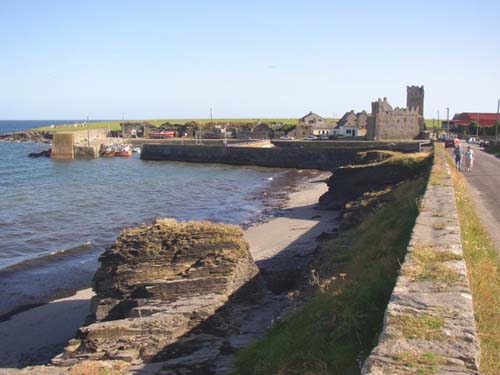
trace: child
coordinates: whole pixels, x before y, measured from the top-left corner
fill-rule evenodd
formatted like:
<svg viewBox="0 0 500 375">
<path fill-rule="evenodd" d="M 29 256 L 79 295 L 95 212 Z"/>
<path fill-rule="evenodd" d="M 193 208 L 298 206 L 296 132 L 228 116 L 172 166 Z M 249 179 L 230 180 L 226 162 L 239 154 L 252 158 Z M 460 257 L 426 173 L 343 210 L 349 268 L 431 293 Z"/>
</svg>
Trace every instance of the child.
<svg viewBox="0 0 500 375">
<path fill-rule="evenodd" d="M 472 150 L 469 145 L 465 154 L 466 169 L 469 173 L 470 172 L 473 166 L 473 162 L 474 154 L 473 150 Z"/>
</svg>

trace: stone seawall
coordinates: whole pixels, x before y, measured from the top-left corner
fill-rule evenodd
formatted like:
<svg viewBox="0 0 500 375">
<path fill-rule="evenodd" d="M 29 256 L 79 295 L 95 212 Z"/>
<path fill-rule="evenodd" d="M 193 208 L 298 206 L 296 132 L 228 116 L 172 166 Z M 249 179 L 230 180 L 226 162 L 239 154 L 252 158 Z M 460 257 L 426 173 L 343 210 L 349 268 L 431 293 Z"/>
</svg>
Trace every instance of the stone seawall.
<svg viewBox="0 0 500 375">
<path fill-rule="evenodd" d="M 203 163 L 215 163 L 239 165 L 251 165 L 267 167 L 284 168 L 311 169 L 325 170 L 329 171 L 335 168 L 360 162 L 358 152 L 373 149 L 373 147 L 366 148 L 361 146 L 353 148 L 345 147 L 341 148 L 313 147 L 298 148 L 294 147 L 258 148 L 248 147 L 229 147 L 211 146 L 144 144 L 141 155 L 142 160 L 158 160 Z M 376 149 L 385 149 L 388 145 L 381 145 Z"/>
<path fill-rule="evenodd" d="M 385 150 L 403 152 L 419 152 L 421 147 L 422 141 L 393 142 L 381 141 L 346 141 L 342 140 L 328 141 L 292 141 L 274 140 L 270 142 L 276 147 L 281 148 L 314 148 L 318 149 L 327 148 L 354 148 L 362 150 Z"/>
<path fill-rule="evenodd" d="M 378 345 L 372 352 L 365 362 L 361 374 L 368 375 L 397 374 L 478 374 L 479 346 L 476 334 L 473 305 L 463 256 L 454 188 L 452 184 L 450 171 L 442 149 L 437 149 L 430 179 L 412 235 L 407 254 L 385 314 L 383 331 L 380 336 Z"/>
</svg>

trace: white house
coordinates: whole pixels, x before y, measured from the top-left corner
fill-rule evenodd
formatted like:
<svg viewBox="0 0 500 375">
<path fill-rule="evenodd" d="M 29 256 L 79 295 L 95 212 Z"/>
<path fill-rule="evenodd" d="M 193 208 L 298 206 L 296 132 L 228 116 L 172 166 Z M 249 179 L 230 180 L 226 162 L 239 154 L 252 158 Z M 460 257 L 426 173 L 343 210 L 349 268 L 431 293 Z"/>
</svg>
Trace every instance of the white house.
<svg viewBox="0 0 500 375">
<path fill-rule="evenodd" d="M 348 126 L 350 125 L 343 126 L 341 125 L 334 129 L 334 135 L 346 137 L 355 137 L 359 135 L 359 128 L 356 126 Z"/>
</svg>

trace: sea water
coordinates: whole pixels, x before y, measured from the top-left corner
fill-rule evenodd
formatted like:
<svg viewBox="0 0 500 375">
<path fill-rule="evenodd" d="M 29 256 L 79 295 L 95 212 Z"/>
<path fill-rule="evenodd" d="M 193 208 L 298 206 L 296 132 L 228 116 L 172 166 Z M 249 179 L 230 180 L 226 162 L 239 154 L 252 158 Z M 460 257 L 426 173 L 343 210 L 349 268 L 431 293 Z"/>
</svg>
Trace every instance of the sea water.
<svg viewBox="0 0 500 375">
<path fill-rule="evenodd" d="M 208 220 L 236 224 L 250 223 L 264 213 L 265 205 L 262 195 L 272 180 L 285 172 L 277 170 L 168 162 L 143 161 L 136 155 L 129 158 L 106 158 L 65 161 L 42 158 L 30 159 L 27 154 L 49 148 L 48 144 L 0 142 L 0 315 L 17 304 L 38 303 L 40 294 L 47 296 L 57 291 L 78 288 L 81 283 L 88 280 L 97 267 L 97 256 L 113 242 L 121 230 L 128 227 L 151 223 L 155 218 L 166 217 L 181 220 Z M 58 122 L 54 121 L 0 121 L 0 134 Z"/>
</svg>

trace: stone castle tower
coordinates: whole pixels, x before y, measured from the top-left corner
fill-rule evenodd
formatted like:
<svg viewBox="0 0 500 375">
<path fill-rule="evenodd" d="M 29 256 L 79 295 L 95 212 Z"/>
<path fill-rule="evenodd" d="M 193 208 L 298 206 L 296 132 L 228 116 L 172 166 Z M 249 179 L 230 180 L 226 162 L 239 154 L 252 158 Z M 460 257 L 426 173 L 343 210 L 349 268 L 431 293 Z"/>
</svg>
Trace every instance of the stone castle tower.
<svg viewBox="0 0 500 375">
<path fill-rule="evenodd" d="M 412 108 L 417 109 L 418 107 L 418 112 L 423 118 L 424 108 L 424 86 L 407 86 L 407 108 L 410 109 Z"/>
</svg>

